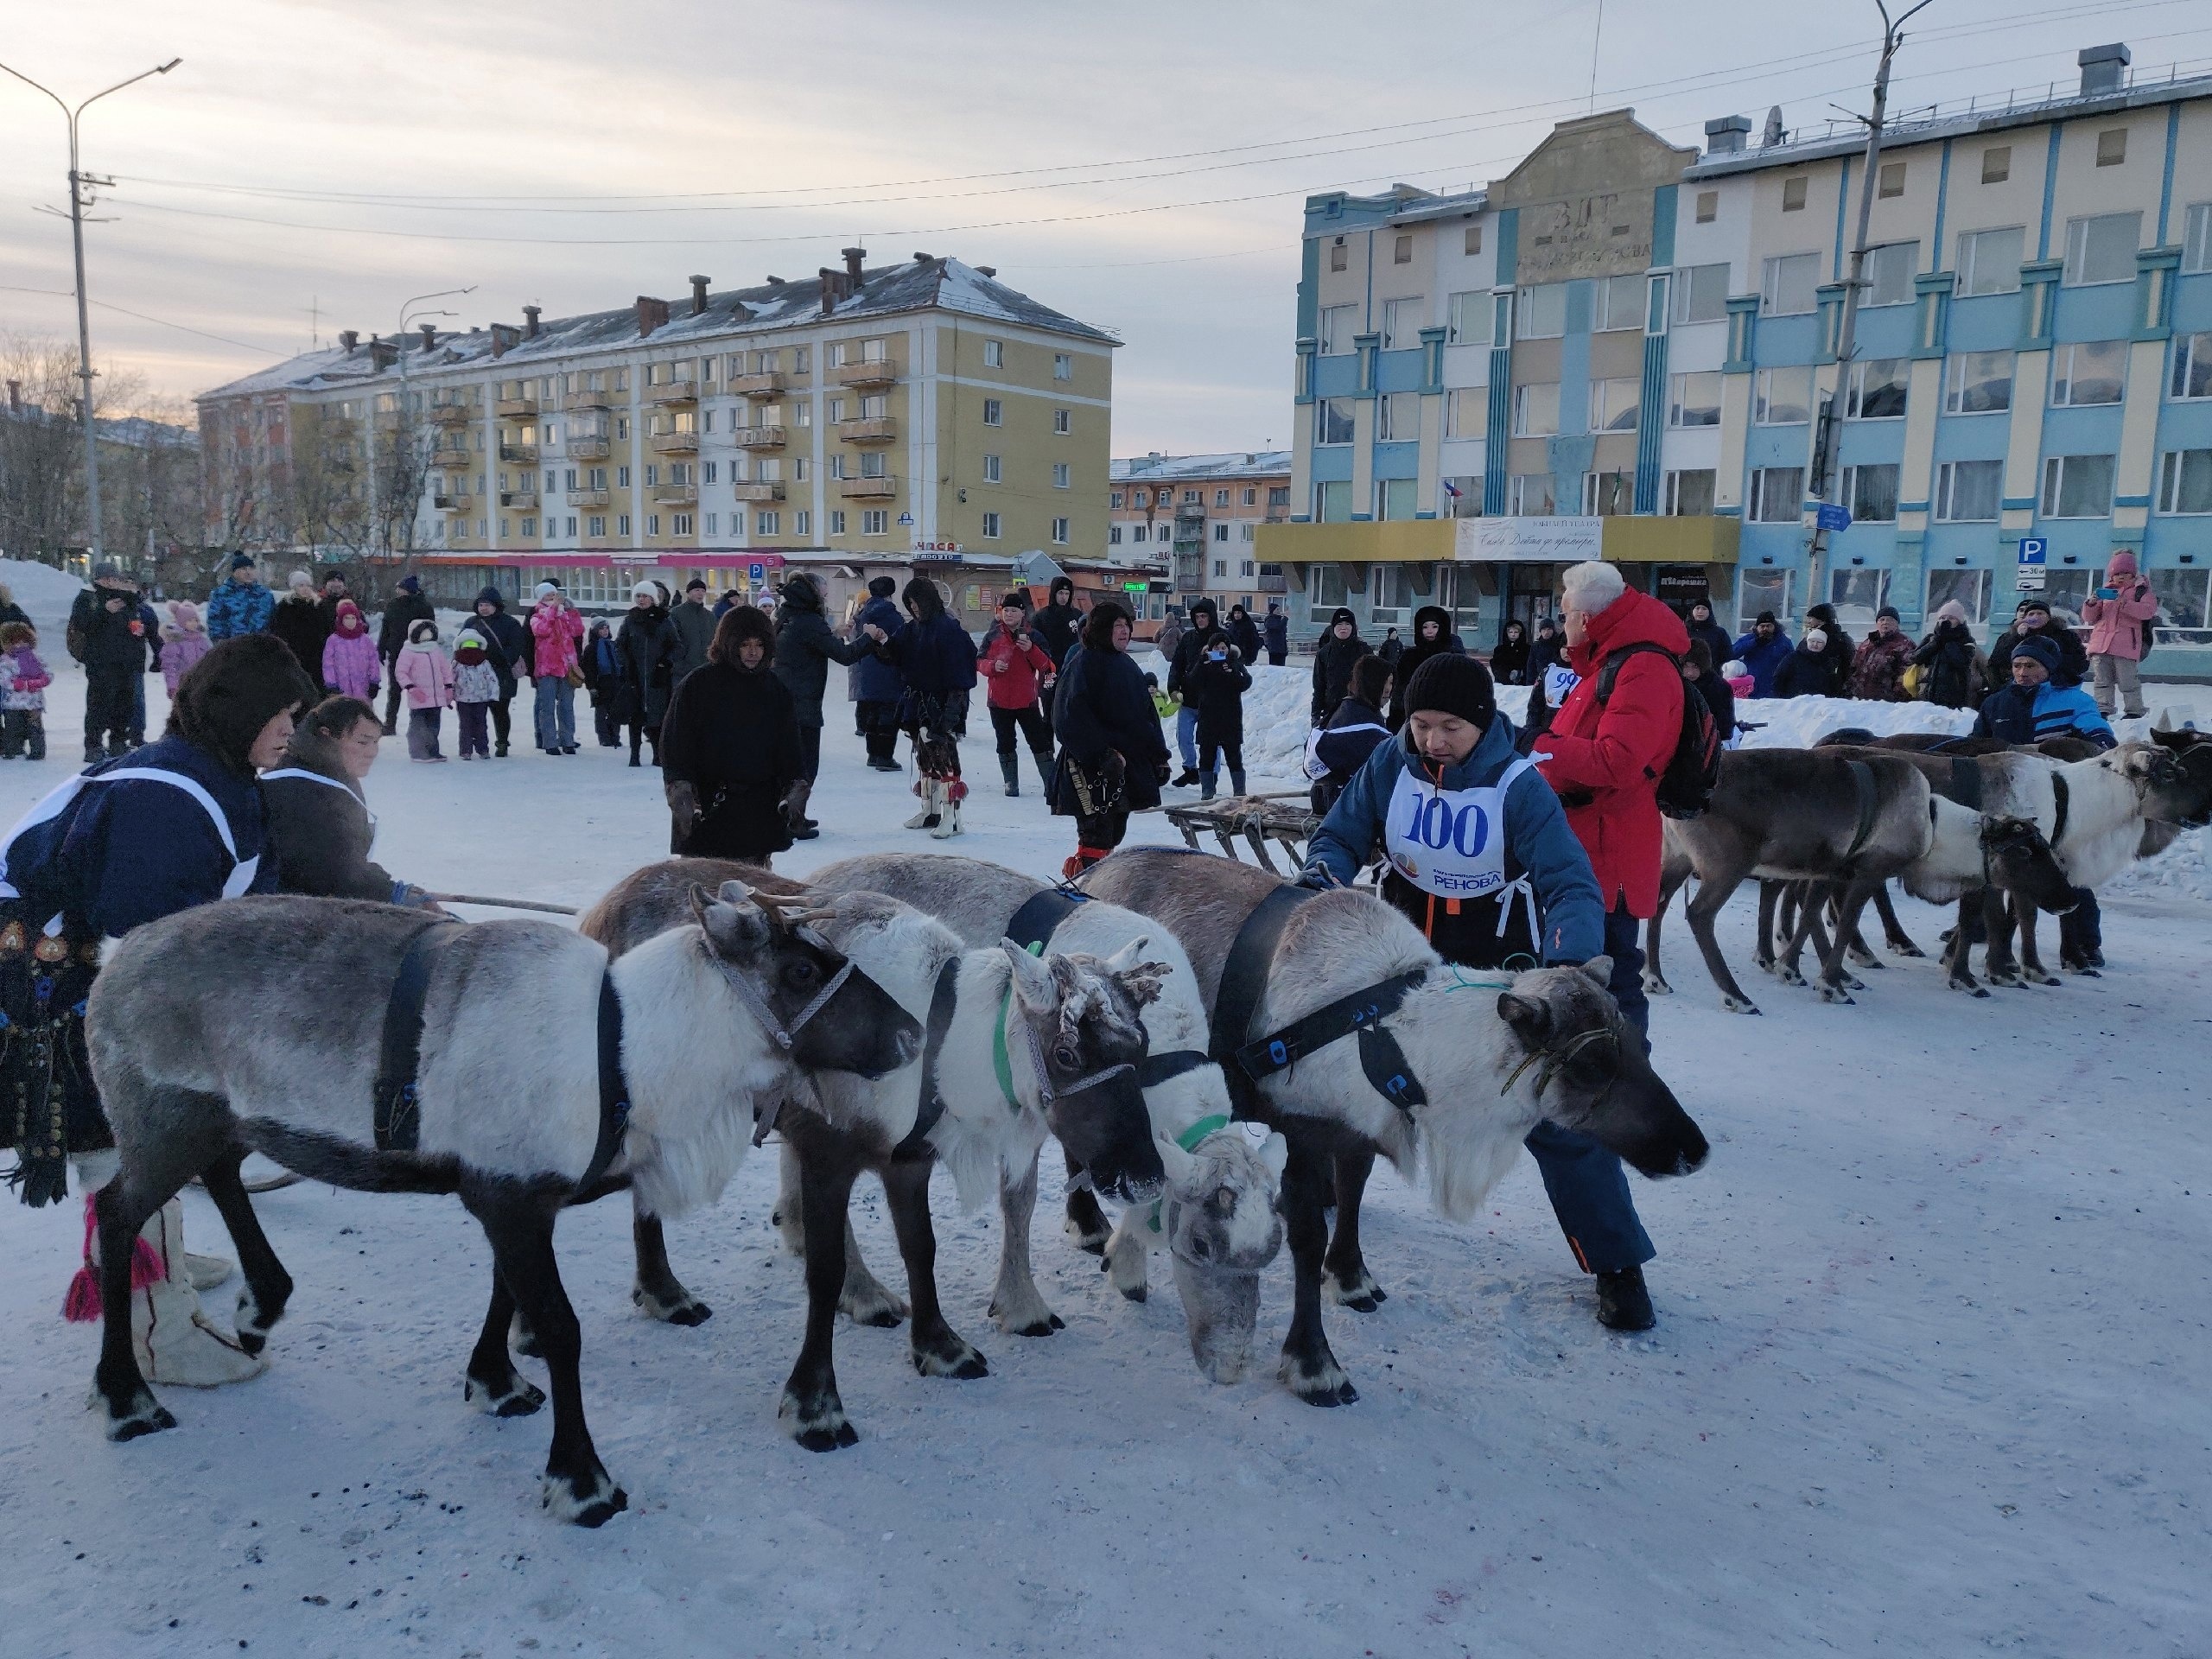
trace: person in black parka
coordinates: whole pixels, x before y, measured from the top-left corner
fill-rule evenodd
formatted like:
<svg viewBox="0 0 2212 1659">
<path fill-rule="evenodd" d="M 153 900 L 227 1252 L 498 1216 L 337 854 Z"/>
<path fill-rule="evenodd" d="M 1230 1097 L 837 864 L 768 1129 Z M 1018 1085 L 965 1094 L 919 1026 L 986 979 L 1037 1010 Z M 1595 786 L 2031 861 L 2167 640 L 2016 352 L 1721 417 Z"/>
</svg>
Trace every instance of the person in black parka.
<svg viewBox="0 0 2212 1659">
<path fill-rule="evenodd" d="M 1188 678 L 1195 664 L 1222 635 L 1214 602 L 1201 596 L 1190 604 L 1188 626 L 1180 631 L 1173 647 L 1165 690 L 1179 702 L 1176 723 L 1176 744 L 1184 769 L 1173 781 L 1175 787 L 1187 787 L 1199 781 L 1196 707 L 1188 695 Z"/>
<path fill-rule="evenodd" d="M 420 579 L 411 574 L 400 579 L 393 597 L 383 613 L 378 632 L 378 653 L 385 666 L 384 681 L 387 688 L 384 720 L 385 735 L 397 734 L 397 714 L 403 691 L 393 669 L 399 652 L 407 645 L 413 625 L 421 620 L 435 620 L 435 607 L 421 591 Z"/>
<path fill-rule="evenodd" d="M 1248 667 L 1261 661 L 1263 646 L 1260 627 L 1242 604 L 1229 607 L 1225 626 L 1231 641 Z"/>
<path fill-rule="evenodd" d="M 1339 607 L 1333 612 L 1331 622 L 1316 651 L 1310 712 L 1313 726 L 1325 725 L 1328 717 L 1345 693 L 1352 664 L 1361 657 L 1370 653 L 1371 647 L 1358 635 L 1356 619 L 1350 608 Z"/>
<path fill-rule="evenodd" d="M 1240 654 L 1224 632 L 1217 632 L 1191 670 L 1185 682 L 1185 706 L 1197 708 L 1196 732 L 1202 799 L 1214 798 L 1220 760 L 1225 754 L 1233 793 L 1241 797 L 1247 789 L 1243 754 L 1243 696 L 1251 686 L 1251 676 Z"/>
<path fill-rule="evenodd" d="M 1127 654 L 1133 627 L 1128 611 L 1108 600 L 1092 607 L 1079 643 L 1064 664 L 1054 708 L 1054 732 L 1061 748 L 1050 796 L 1053 815 L 1075 817 L 1078 846 L 1064 866 L 1064 875 L 1071 880 L 1121 844 L 1130 812 L 1158 807 L 1169 769 L 1168 752 L 1160 718 L 1141 671 Z"/>
<path fill-rule="evenodd" d="M 615 640 L 622 667 L 622 723 L 629 727 L 631 766 L 639 766 L 641 742 L 650 742 L 655 765 L 659 766 L 662 725 L 674 689 L 672 670 L 677 649 L 677 632 L 669 619 L 664 594 L 657 583 L 641 580 L 632 589 L 632 607 L 625 616 Z"/>
<path fill-rule="evenodd" d="M 716 626 L 707 663 L 680 681 L 669 702 L 661 730 L 661 760 L 671 821 L 671 852 L 677 855 L 740 859 L 766 864 L 771 855 L 791 847 L 793 826 L 803 821 L 808 787 L 791 692 L 772 671 L 776 630 L 767 615 L 753 606 L 733 606 Z"/>
<path fill-rule="evenodd" d="M 1054 680 L 1045 686 L 1040 696 L 1040 707 L 1048 720 L 1052 714 L 1053 691 L 1058 672 L 1075 645 L 1084 620 L 1084 613 L 1074 603 L 1074 583 L 1064 575 L 1054 579 L 1048 588 L 1048 605 L 1033 614 L 1029 624 L 1055 664 Z"/>
<path fill-rule="evenodd" d="M 364 779 L 377 757 L 381 725 L 374 705 L 362 699 L 340 695 L 322 700 L 297 725 L 279 766 L 260 775 L 269 839 L 278 855 L 279 890 L 289 893 L 432 907 L 423 890 L 395 878 L 370 858 L 378 825 L 365 802 Z"/>
<path fill-rule="evenodd" d="M 1518 619 L 1512 619 L 1503 624 L 1499 642 L 1491 657 L 1488 665 L 1496 683 L 1517 685 L 1529 683 L 1529 667 L 1530 646 L 1527 628 Z"/>
<path fill-rule="evenodd" d="M 1366 761 L 1374 749 L 1391 734 L 1382 712 L 1390 702 L 1395 682 L 1390 667 L 1374 655 L 1355 664 L 1346 695 L 1332 715 L 1325 728 L 1312 740 L 1307 770 L 1310 778 L 1315 763 L 1327 769 L 1325 775 L 1313 779 L 1310 793 L 1312 810 L 1325 817 L 1351 778 Z"/>
<path fill-rule="evenodd" d="M 1711 603 L 1704 600 L 1697 600 L 1691 605 L 1686 626 L 1690 640 L 1705 640 L 1715 667 L 1731 659 L 1732 641 L 1731 636 L 1715 620 Z"/>
<path fill-rule="evenodd" d="M 901 769 L 894 756 L 899 731 L 898 709 L 905 683 L 896 665 L 871 651 L 855 664 L 855 727 L 865 743 L 868 766 L 872 770 L 896 772 Z M 905 619 L 894 600 L 896 580 L 885 575 L 869 580 L 867 598 L 854 618 L 854 642 L 870 641 L 869 628 L 880 629 L 886 637 L 895 637 L 905 627 Z"/>
<path fill-rule="evenodd" d="M 791 694 L 798 728 L 804 774 L 810 785 L 818 776 L 828 665 L 832 662 L 849 667 L 871 653 L 871 643 L 864 637 L 851 642 L 839 641 L 826 618 L 823 591 L 816 577 L 800 572 L 785 580 L 779 591 L 772 671 Z"/>
<path fill-rule="evenodd" d="M 1734 694 L 1715 664 L 1708 643 L 1703 638 L 1693 638 L 1684 660 L 1683 678 L 1703 696 L 1712 715 L 1718 741 L 1725 746 L 1735 732 Z"/>
<path fill-rule="evenodd" d="M 1395 690 L 1388 721 L 1394 731 L 1402 726 L 1405 719 L 1404 692 L 1421 664 L 1436 655 L 1465 655 L 1461 640 L 1452 629 L 1450 613 L 1439 607 L 1431 606 L 1417 608 L 1413 620 L 1414 639 L 1392 666 Z"/>
<path fill-rule="evenodd" d="M 496 586 L 487 585 L 480 590 L 475 601 L 476 630 L 494 648 L 487 653 L 499 677 L 499 696 L 489 709 L 494 742 L 494 759 L 509 755 L 512 729 L 512 704 L 518 691 L 520 678 L 530 675 L 533 642 L 527 626 L 506 611 L 503 594 Z M 537 598 L 543 599 L 553 584 L 540 582 Z"/>
<path fill-rule="evenodd" d="M 1262 639 L 1269 666 L 1279 667 L 1285 665 L 1287 652 L 1287 620 L 1278 601 L 1269 600 L 1262 626 Z"/>
</svg>

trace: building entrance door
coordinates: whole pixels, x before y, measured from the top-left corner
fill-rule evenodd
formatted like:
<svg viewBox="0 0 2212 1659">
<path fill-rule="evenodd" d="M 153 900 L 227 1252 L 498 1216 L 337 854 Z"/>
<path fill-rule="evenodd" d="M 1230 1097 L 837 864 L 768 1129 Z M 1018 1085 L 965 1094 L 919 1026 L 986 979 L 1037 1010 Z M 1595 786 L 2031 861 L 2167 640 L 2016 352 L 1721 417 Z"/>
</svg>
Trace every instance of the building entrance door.
<svg viewBox="0 0 2212 1659">
<path fill-rule="evenodd" d="M 1533 638 L 1537 620 L 1548 615 L 1556 619 L 1560 611 L 1557 584 L 1565 567 L 1556 563 L 1515 563 L 1502 567 L 1503 591 L 1503 620 L 1520 620 Z"/>
</svg>

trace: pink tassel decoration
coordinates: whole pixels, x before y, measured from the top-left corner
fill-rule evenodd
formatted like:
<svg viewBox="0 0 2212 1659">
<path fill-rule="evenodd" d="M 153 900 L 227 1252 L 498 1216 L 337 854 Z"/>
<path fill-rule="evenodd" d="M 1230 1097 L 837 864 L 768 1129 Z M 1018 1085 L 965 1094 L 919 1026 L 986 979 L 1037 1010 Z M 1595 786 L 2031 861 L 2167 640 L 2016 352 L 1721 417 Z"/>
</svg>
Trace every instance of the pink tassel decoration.
<svg viewBox="0 0 2212 1659">
<path fill-rule="evenodd" d="M 65 1294 L 62 1313 L 66 1321 L 81 1323 L 98 1321 L 105 1313 L 99 1278 L 92 1262 L 92 1246 L 97 1230 L 96 1195 L 87 1195 L 86 1200 L 86 1228 L 83 1251 L 85 1265 L 73 1274 Z M 166 1275 L 162 1260 L 149 1242 L 142 1236 L 133 1240 L 130 1282 L 133 1291 L 148 1288 L 162 1281 Z"/>
</svg>

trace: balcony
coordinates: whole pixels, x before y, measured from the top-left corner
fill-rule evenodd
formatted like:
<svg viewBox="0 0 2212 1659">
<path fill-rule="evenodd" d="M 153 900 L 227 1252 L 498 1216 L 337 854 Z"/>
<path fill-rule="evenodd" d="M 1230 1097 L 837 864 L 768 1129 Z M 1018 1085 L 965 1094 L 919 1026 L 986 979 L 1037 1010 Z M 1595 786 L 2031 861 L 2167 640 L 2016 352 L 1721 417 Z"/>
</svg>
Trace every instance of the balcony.
<svg viewBox="0 0 2212 1659">
<path fill-rule="evenodd" d="M 609 505 L 609 493 L 604 489 L 568 490 L 566 498 L 569 506 L 585 508 L 604 508 Z"/>
<path fill-rule="evenodd" d="M 442 469 L 454 469 L 466 467 L 471 464 L 470 453 L 462 448 L 438 448 L 431 453 L 430 465 Z"/>
<path fill-rule="evenodd" d="M 1175 578 L 1177 594 L 1198 594 L 1203 592 L 1203 579 L 1200 574 L 1196 572 L 1179 572 Z"/>
<path fill-rule="evenodd" d="M 748 451 L 781 449 L 787 442 L 787 430 L 779 425 L 736 429 L 730 435 L 733 444 L 738 448 Z"/>
<path fill-rule="evenodd" d="M 652 493 L 652 499 L 658 505 L 695 505 L 697 499 L 697 486 L 690 483 L 673 483 L 654 486 Z"/>
<path fill-rule="evenodd" d="M 727 383 L 731 394 L 750 397 L 770 398 L 780 396 L 786 388 L 785 375 L 778 372 L 766 372 L 753 374 L 734 376 Z"/>
<path fill-rule="evenodd" d="M 623 408 L 628 405 L 627 393 L 604 391 L 576 389 L 566 394 L 565 405 L 569 410 L 595 408 Z"/>
<path fill-rule="evenodd" d="M 569 458 L 582 460 L 604 460 L 609 454 L 609 441 L 603 435 L 569 438 L 567 444 L 567 453 Z"/>
<path fill-rule="evenodd" d="M 1254 579 L 1255 592 L 1264 594 L 1283 594 L 1287 592 L 1287 578 L 1282 572 L 1272 575 L 1262 573 Z"/>
<path fill-rule="evenodd" d="M 890 385 L 899 377 L 896 365 L 888 359 L 846 363 L 829 369 L 829 378 L 831 384 L 851 387 Z"/>
<path fill-rule="evenodd" d="M 438 404 L 431 406 L 428 411 L 428 417 L 434 425 L 442 428 L 465 427 L 473 419 L 474 411 L 467 406 L 450 404 Z"/>
<path fill-rule="evenodd" d="M 537 416 L 539 406 L 536 397 L 499 398 L 495 406 L 495 414 L 501 418 L 529 419 Z"/>
<path fill-rule="evenodd" d="M 895 423 L 888 417 L 863 417 L 837 423 L 836 432 L 841 442 L 860 445 L 889 443 L 896 441 Z"/>
<path fill-rule="evenodd" d="M 735 501 L 749 503 L 767 503 L 780 502 L 785 499 L 785 486 L 779 482 L 740 483 L 733 486 L 732 493 Z"/>
<path fill-rule="evenodd" d="M 695 383 L 687 380 L 652 385 L 645 389 L 644 398 L 648 404 L 658 407 L 690 406 L 698 402 L 698 389 Z"/>
<path fill-rule="evenodd" d="M 538 505 L 538 495 L 535 490 L 501 492 L 499 497 L 500 505 L 505 508 L 535 512 Z"/>
<path fill-rule="evenodd" d="M 652 435 L 648 441 L 650 448 L 656 453 L 664 454 L 690 454 L 698 452 L 699 439 L 697 432 L 681 431 Z"/>
<path fill-rule="evenodd" d="M 473 510 L 472 498 L 466 494 L 448 494 L 439 493 L 433 496 L 434 509 L 440 512 L 467 512 Z"/>
<path fill-rule="evenodd" d="M 851 478 L 838 480 L 839 493 L 845 499 L 887 499 L 895 496 L 897 490 L 897 480 L 889 475 Z"/>
<path fill-rule="evenodd" d="M 517 444 L 502 442 L 498 448 L 499 458 L 504 461 L 534 464 L 539 460 L 539 447 L 536 444 Z"/>
</svg>

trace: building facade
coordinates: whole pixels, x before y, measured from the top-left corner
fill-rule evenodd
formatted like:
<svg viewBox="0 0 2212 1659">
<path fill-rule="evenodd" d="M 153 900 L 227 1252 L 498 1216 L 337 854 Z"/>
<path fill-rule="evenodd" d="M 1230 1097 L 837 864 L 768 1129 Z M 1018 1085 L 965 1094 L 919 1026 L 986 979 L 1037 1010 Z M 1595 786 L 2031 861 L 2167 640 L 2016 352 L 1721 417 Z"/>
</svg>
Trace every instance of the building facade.
<svg viewBox="0 0 2212 1659">
<path fill-rule="evenodd" d="M 2136 551 L 2164 601 L 2162 652 L 2212 651 L 2212 80 L 2132 77 L 2123 47 L 2083 52 L 2082 84 L 2063 97 L 1896 124 L 1882 150 L 1853 360 L 1840 366 L 1835 353 L 1864 139 L 1790 137 L 1774 114 L 1755 148 L 1743 117 L 1708 122 L 1704 152 L 1673 146 L 1619 111 L 1562 124 L 1504 181 L 1472 193 L 1310 199 L 1300 296 L 1292 522 L 1260 533 L 1305 599 L 1293 616 L 1427 597 L 1451 605 L 1487 642 L 1503 618 L 1548 610 L 1560 564 L 1590 556 L 1621 562 L 1638 586 L 1681 601 L 1707 592 L 1724 618 L 1834 601 L 1848 625 L 1893 603 L 1911 628 L 1948 599 L 1992 626 L 2010 616 L 2024 568 L 2061 610 L 2075 610 L 2113 550 Z M 1821 422 L 1840 421 L 1839 499 L 1853 516 L 1815 572 L 1809 559 Z"/>
<path fill-rule="evenodd" d="M 302 552 L 468 559 L 501 567 L 569 564 L 580 572 L 647 565 L 760 564 L 805 556 L 986 556 L 1043 550 L 1065 561 L 1104 557 L 1113 337 L 996 283 L 993 270 L 930 256 L 874 269 L 853 248 L 842 270 L 724 293 L 694 276 L 688 302 L 640 296 L 632 307 L 551 321 L 526 306 L 522 324 L 361 342 L 357 334 L 199 398 L 213 538 Z"/>
<path fill-rule="evenodd" d="M 1263 524 L 1287 523 L 1291 514 L 1291 453 L 1284 450 L 1183 456 L 1154 454 L 1111 462 L 1108 533 L 1109 557 L 1131 563 L 1166 563 L 1171 572 L 1168 593 L 1153 595 L 1155 614 L 1169 603 L 1184 607 L 1200 594 L 1213 600 L 1220 611 L 1238 603 L 1256 613 L 1286 593 L 1286 579 L 1279 566 L 1260 563 L 1256 536 Z"/>
</svg>

